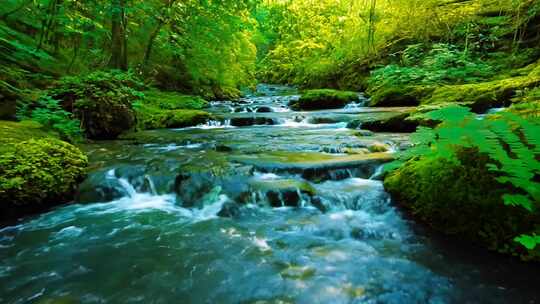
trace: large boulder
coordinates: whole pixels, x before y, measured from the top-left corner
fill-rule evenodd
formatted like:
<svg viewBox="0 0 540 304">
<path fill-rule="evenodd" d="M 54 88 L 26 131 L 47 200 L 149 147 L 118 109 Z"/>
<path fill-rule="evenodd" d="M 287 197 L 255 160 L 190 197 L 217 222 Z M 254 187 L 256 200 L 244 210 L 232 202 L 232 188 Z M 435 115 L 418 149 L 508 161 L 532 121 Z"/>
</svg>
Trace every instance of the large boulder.
<svg viewBox="0 0 540 304">
<path fill-rule="evenodd" d="M 42 210 L 55 205 L 68 202 L 73 199 L 76 188 L 85 176 L 88 160 L 84 153 L 74 146 L 55 138 L 44 136 L 45 134 L 38 130 L 34 133 L 32 128 L 28 128 L 23 124 L 1 122 L 0 128 L 8 130 L 16 124 L 17 129 L 12 137 L 3 137 L 0 141 L 0 218 L 7 219 Z"/>
<path fill-rule="evenodd" d="M 84 100 L 76 104 L 73 112 L 75 116 L 82 122 L 82 126 L 88 138 L 95 139 L 115 139 L 122 133 L 134 127 L 136 123 L 136 115 L 129 100 L 112 98 L 100 98 L 92 100 Z"/>
<path fill-rule="evenodd" d="M 293 100 L 288 104 L 292 109 L 297 111 L 302 110 L 311 111 L 325 109 L 339 109 L 352 102 L 360 100 L 357 92 L 342 91 L 327 89 L 319 89 L 317 90 L 309 90 L 304 92 L 298 100 Z"/>
<path fill-rule="evenodd" d="M 79 119 L 88 137 L 92 139 L 114 139 L 122 133 L 136 126 L 136 114 L 132 104 L 145 96 L 139 91 L 145 87 L 132 74 L 115 71 L 98 71 L 83 77 L 63 77 L 51 91 L 51 97 L 61 101 L 61 105 L 65 110 L 73 113 L 75 117 Z"/>
</svg>

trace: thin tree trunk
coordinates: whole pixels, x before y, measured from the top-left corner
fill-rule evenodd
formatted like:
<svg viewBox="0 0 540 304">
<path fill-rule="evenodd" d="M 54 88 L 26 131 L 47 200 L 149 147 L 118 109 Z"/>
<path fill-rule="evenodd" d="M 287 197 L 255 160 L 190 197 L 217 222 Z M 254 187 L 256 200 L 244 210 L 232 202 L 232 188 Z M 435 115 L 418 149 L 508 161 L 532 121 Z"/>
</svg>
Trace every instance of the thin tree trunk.
<svg viewBox="0 0 540 304">
<path fill-rule="evenodd" d="M 70 73 L 73 66 L 78 55 L 81 42 L 81 38 L 78 34 L 77 38 L 75 38 L 75 43 L 73 51 L 73 55 L 71 59 L 70 63 L 67 69 L 67 73 L 69 74 Z"/>
<path fill-rule="evenodd" d="M 109 62 L 109 66 L 114 69 L 127 70 L 128 66 L 127 61 L 127 42 L 126 33 L 127 21 L 125 15 L 125 0 L 112 0 L 112 9 L 111 32 L 112 37 L 111 50 L 111 57 Z"/>
<path fill-rule="evenodd" d="M 164 24 L 163 20 L 161 18 L 157 26 L 151 34 L 145 51 L 143 62 L 143 69 L 147 69 L 146 68 L 149 62 L 154 43 L 155 40 L 161 30 L 161 29 Z"/>
<path fill-rule="evenodd" d="M 142 63 L 143 71 L 147 66 L 150 60 L 155 40 L 159 34 L 162 28 L 165 24 L 169 23 L 169 17 L 171 16 L 165 16 L 164 17 L 165 13 L 161 13 L 163 14 L 158 18 L 158 23 L 156 27 L 149 37 L 143 60 L 143 65 Z M 176 1 L 177 0 L 169 0 L 165 7 L 161 10 L 162 12 L 166 10 L 166 9 L 170 9 L 172 6 Z"/>
</svg>

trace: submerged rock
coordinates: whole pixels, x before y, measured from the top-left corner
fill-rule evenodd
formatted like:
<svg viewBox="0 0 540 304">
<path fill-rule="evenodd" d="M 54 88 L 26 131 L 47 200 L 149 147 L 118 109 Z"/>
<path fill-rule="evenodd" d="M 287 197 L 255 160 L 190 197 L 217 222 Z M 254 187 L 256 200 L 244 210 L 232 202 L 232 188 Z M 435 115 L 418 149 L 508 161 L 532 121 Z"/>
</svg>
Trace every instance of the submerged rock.
<svg viewBox="0 0 540 304">
<path fill-rule="evenodd" d="M 273 109 L 269 107 L 265 106 L 260 106 L 262 107 L 257 108 L 256 112 L 259 113 L 269 113 L 273 112 Z"/>
<path fill-rule="evenodd" d="M 268 153 L 238 156 L 231 158 L 235 161 L 253 166 L 259 170 L 265 172 L 299 174 L 305 179 L 313 181 L 336 180 L 354 177 L 369 178 L 376 170 L 378 166 L 393 159 L 391 155 L 386 153 L 352 154 L 348 155 L 330 154 L 325 154 L 314 152 L 291 152 L 280 151 Z"/>
<path fill-rule="evenodd" d="M 273 125 L 275 124 L 273 119 L 272 118 L 260 117 L 236 117 L 231 119 L 231 126 L 241 127 L 257 125 Z"/>
</svg>

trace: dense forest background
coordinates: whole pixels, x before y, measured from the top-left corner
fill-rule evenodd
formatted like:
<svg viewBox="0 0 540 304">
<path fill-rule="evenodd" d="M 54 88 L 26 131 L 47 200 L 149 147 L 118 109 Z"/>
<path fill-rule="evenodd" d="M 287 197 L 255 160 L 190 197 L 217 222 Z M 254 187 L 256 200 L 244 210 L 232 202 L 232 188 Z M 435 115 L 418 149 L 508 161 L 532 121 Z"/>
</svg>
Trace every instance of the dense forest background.
<svg viewBox="0 0 540 304">
<path fill-rule="evenodd" d="M 29 73 L 43 82 L 50 77 L 82 74 L 105 68 L 113 68 L 132 71 L 159 88 L 198 94 L 212 98 L 236 97 L 240 89 L 252 86 L 258 81 L 295 84 L 307 87 L 335 87 L 359 90 L 368 86 L 369 71 L 391 63 L 386 70 L 375 72 L 374 78 L 381 73 L 401 73 L 403 77 L 394 76 L 399 83 L 421 79 L 422 83 L 463 83 L 492 77 L 501 70 L 524 66 L 536 60 L 538 36 L 536 22 L 538 6 L 536 1 L 500 1 L 492 0 L 458 1 L 435 0 L 425 1 L 406 0 L 288 1 L 135 1 L 131 0 L 105 1 L 30 1 L 8 0 L 3 3 L 1 21 L 3 74 L 2 91 L 8 93 L 14 89 L 33 85 L 22 80 Z M 455 63 L 461 64 L 441 75 L 435 71 Z M 423 69 L 412 71 L 407 69 L 418 62 L 423 63 Z"/>
<path fill-rule="evenodd" d="M 540 0 L 289 0 L 106 0 L 3 0 L 0 10 L 0 119 L 36 122 L 62 139 L 73 143 L 86 139 L 111 139 L 128 130 L 191 126 L 210 120 L 210 115 L 203 110 L 207 100 L 235 99 L 260 82 L 296 85 L 302 89 L 325 88 L 367 92 L 371 106 L 416 106 L 415 112 L 378 126 L 377 131 L 417 131 L 413 139 L 416 148 L 403 155 L 384 185 L 404 201 L 414 201 L 411 207 L 417 215 L 446 232 L 465 234 L 492 249 L 532 259 L 540 256 L 536 243 L 540 243 L 538 214 L 540 163 L 538 118 L 540 113 Z M 497 107 L 509 108 L 495 120 L 477 120 L 475 116 Z M 2 184 L 8 196 L 13 197 L 12 189 L 20 189 L 25 181 L 6 179 Z M 459 190 L 434 199 L 425 195 L 445 193 L 449 184 Z M 494 204 L 516 207 L 510 212 L 503 208 L 492 212 Z M 524 248 L 517 249 L 513 241 L 518 235 Z M 6 124 L 6 132 L 23 129 Z M 483 216 L 479 222 L 469 221 L 479 215 Z M 431 185 L 433 177 L 442 181 Z M 459 205 L 443 205 L 456 200 Z"/>
</svg>

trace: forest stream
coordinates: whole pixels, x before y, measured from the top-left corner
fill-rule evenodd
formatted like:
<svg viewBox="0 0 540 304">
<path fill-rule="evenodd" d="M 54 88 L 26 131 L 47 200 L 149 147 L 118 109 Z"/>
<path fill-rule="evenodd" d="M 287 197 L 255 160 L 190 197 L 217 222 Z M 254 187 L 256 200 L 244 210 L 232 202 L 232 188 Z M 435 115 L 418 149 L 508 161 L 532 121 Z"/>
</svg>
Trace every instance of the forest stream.
<svg viewBox="0 0 540 304">
<path fill-rule="evenodd" d="M 360 93 L 358 102 L 338 110 L 306 112 L 294 112 L 286 106 L 297 95 L 293 88 L 259 84 L 257 92 L 238 101 L 213 103 L 209 110 L 217 119 L 199 127 L 145 131 L 123 140 L 97 142 L 83 145 L 90 158 L 90 174 L 80 188 L 77 202 L 0 228 L 0 303 L 382 303 L 539 303 L 538 268 L 443 238 L 412 221 L 392 201 L 377 177 L 382 165 L 390 160 L 395 152 L 408 146 L 408 134 L 386 133 L 362 134 L 346 127 L 354 119 L 367 120 L 406 110 L 402 108 L 363 108 L 364 97 Z"/>
</svg>

